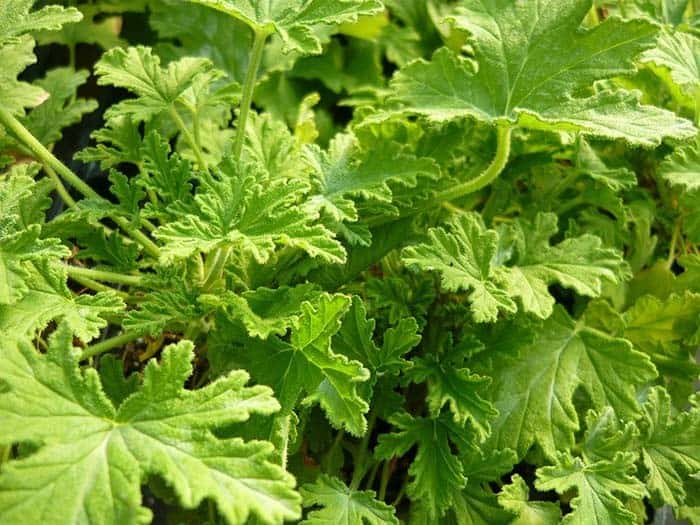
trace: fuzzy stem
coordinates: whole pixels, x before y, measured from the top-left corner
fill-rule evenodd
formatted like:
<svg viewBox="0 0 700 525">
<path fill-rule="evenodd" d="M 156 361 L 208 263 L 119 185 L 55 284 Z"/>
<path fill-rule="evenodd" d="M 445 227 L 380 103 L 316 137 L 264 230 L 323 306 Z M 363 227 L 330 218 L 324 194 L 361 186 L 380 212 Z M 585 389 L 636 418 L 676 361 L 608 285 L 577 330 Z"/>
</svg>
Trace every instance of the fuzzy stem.
<svg viewBox="0 0 700 525">
<path fill-rule="evenodd" d="M 76 275 L 72 275 L 71 279 L 89 289 L 99 292 L 110 292 L 114 293 L 123 299 L 126 300 L 129 294 L 113 288 L 86 277 Z"/>
<path fill-rule="evenodd" d="M 268 31 L 258 28 L 253 28 L 254 34 L 254 42 L 249 65 L 244 83 L 236 132 L 233 150 L 233 156 L 236 160 L 240 159 L 246 132 L 246 127 L 248 118 L 250 111 L 259 68 L 262 61 L 264 48 L 266 42 L 269 34 Z"/>
<path fill-rule="evenodd" d="M 74 207 L 76 205 L 76 201 L 72 197 L 54 170 L 49 166 L 45 164 L 44 169 L 46 173 L 49 178 L 53 183 L 55 190 L 66 205 L 70 207 Z"/>
<path fill-rule="evenodd" d="M 210 255 L 211 261 L 207 259 L 208 266 L 207 271 L 203 285 L 203 290 L 207 291 L 210 290 L 213 285 L 217 283 L 222 276 L 232 248 L 217 249 Z"/>
<path fill-rule="evenodd" d="M 74 173 L 37 140 L 25 126 L 8 111 L 0 107 L 0 122 L 31 150 L 42 163 L 55 171 L 57 175 L 61 177 L 85 197 L 104 200 L 100 195 Z M 160 257 L 160 250 L 150 239 L 132 225 L 125 217 L 113 217 L 114 221 L 135 240 L 141 244 L 148 253 L 155 257 Z"/>
<path fill-rule="evenodd" d="M 33 136 L 25 126 L 7 110 L 0 107 L 0 122 L 6 127 L 24 144 L 35 154 L 38 159 L 51 168 L 59 175 L 86 197 L 91 198 L 101 198 L 100 195 L 75 174 L 59 160 Z"/>
<path fill-rule="evenodd" d="M 82 277 L 98 281 L 104 281 L 128 285 L 131 286 L 143 286 L 143 279 L 141 276 L 129 275 L 115 272 L 91 269 L 69 265 L 65 265 L 68 275 L 72 277 Z"/>
<path fill-rule="evenodd" d="M 441 203 L 447 201 L 452 201 L 478 191 L 493 183 L 503 171 L 507 165 L 510 155 L 512 139 L 512 128 L 508 123 L 497 126 L 497 147 L 495 156 L 488 168 L 477 177 L 471 180 L 455 186 L 436 195 L 432 202 L 436 203 Z"/>
<path fill-rule="evenodd" d="M 81 361 L 95 356 L 101 354 L 135 340 L 141 337 L 143 335 L 138 332 L 127 332 L 105 340 L 101 342 L 86 347 L 83 351 L 80 357 Z"/>
<path fill-rule="evenodd" d="M 368 423 L 367 429 L 359 446 L 359 450 L 354 462 L 355 466 L 352 479 L 349 488 L 352 490 L 357 490 L 368 469 L 366 467 L 366 458 L 368 451 L 369 441 L 377 418 L 375 413 L 371 411 Z"/>
<path fill-rule="evenodd" d="M 676 250 L 677 246 L 681 233 L 681 222 L 682 221 L 678 220 L 675 225 L 673 231 L 669 249 L 669 254 L 666 263 L 666 268 L 670 270 L 676 259 Z"/>
<path fill-rule="evenodd" d="M 196 140 L 175 108 L 171 106 L 170 110 L 170 114 L 179 129 L 192 149 L 194 153 L 200 168 L 203 172 L 207 170 L 207 166 Z"/>
<path fill-rule="evenodd" d="M 393 469 L 393 460 L 386 460 L 383 466 L 380 481 L 380 486 L 379 490 L 378 497 L 380 501 L 385 501 L 387 489 L 391 476 Z"/>
</svg>

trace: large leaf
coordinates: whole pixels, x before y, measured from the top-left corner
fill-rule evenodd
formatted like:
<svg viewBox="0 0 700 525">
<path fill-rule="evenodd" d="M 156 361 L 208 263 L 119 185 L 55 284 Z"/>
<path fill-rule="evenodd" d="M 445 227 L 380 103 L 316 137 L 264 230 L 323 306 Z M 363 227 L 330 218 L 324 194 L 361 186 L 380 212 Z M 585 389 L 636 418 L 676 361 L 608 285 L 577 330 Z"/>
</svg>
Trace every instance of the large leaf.
<svg viewBox="0 0 700 525">
<path fill-rule="evenodd" d="M 665 110 L 639 104 L 637 95 L 619 90 L 591 91 L 591 87 L 595 82 L 636 72 L 632 59 L 653 45 L 658 26 L 640 19 L 624 21 L 612 17 L 590 30 L 580 28 L 581 21 L 591 9 L 591 0 L 535 0 L 524 2 L 509 0 L 464 0 L 461 10 L 451 17 L 456 26 L 469 32 L 478 66 L 444 47 L 434 55 L 431 62 L 420 60 L 409 65 L 397 75 L 393 83 L 395 100 L 403 104 L 406 111 L 424 115 L 433 120 L 445 120 L 462 117 L 471 117 L 487 122 L 507 121 L 539 129 L 579 131 L 586 134 L 612 139 L 621 138 L 633 144 L 649 146 L 657 144 L 665 136 L 682 138 L 694 135 L 693 125 Z"/>
<path fill-rule="evenodd" d="M 256 31 L 276 32 L 282 39 L 284 52 L 297 51 L 306 54 L 320 53 L 322 49 L 320 40 L 313 30 L 321 25 L 336 25 L 356 21 L 360 15 L 374 14 L 382 9 L 382 4 L 377 0 L 272 0 L 261 3 L 255 0 L 190 0 L 228 14 L 244 22 Z"/>
<path fill-rule="evenodd" d="M 580 427 L 573 399 L 576 390 L 581 387 L 587 392 L 594 406 L 600 408 L 611 406 L 620 417 L 629 417 L 640 414 L 641 410 L 636 397 L 637 389 L 655 377 L 657 372 L 647 356 L 635 350 L 628 341 L 610 336 L 587 326 L 582 321 L 576 322 L 560 307 L 556 307 L 552 316 L 542 325 L 534 342 L 512 352 L 500 352 L 494 359 L 489 373 L 493 378 L 493 402 L 500 415 L 492 424 L 493 432 L 490 441 L 498 448 L 510 448 L 517 451 L 520 458 L 537 442 L 549 457 L 574 443 L 574 434 Z"/>
<path fill-rule="evenodd" d="M 106 397 L 95 369 L 79 370 L 68 331 L 62 330 L 54 336 L 47 354 L 42 356 L 25 341 L 2 347 L 0 376 L 3 386 L 0 402 L 1 441 L 5 444 L 29 441 L 42 443 L 36 454 L 4 464 L 0 479 L 0 513 L 4 525 L 33 523 L 91 525 L 135 525 L 149 522 L 150 512 L 141 506 L 140 486 L 150 475 L 164 478 L 183 507 L 195 508 L 206 498 L 213 500 L 228 524 L 243 524 L 253 515 L 270 524 L 301 516 L 293 478 L 268 460 L 274 449 L 270 443 L 258 441 L 246 442 L 239 438 L 219 439 L 211 432 L 219 426 L 247 420 L 251 414 L 270 414 L 280 408 L 267 387 L 247 387 L 248 374 L 238 370 L 198 391 L 181 388 L 192 372 L 193 345 L 185 341 L 165 349 L 160 365 L 151 360 L 145 370 L 142 386 L 117 407 Z"/>
</svg>

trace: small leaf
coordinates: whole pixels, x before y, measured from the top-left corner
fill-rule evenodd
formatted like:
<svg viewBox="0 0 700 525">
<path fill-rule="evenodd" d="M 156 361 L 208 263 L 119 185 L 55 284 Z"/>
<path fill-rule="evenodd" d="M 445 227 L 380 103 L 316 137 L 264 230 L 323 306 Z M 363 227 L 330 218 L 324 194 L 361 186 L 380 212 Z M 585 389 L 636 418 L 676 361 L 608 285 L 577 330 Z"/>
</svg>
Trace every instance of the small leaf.
<svg viewBox="0 0 700 525">
<path fill-rule="evenodd" d="M 324 509 L 311 511 L 302 523 L 304 525 L 321 525 L 331 523 L 342 525 L 399 525 L 399 521 L 395 515 L 395 508 L 377 500 L 374 491 L 358 491 L 349 489 L 343 482 L 336 478 L 325 475 L 321 475 L 315 483 L 304 485 L 301 489 L 304 507 L 320 506 Z"/>
</svg>

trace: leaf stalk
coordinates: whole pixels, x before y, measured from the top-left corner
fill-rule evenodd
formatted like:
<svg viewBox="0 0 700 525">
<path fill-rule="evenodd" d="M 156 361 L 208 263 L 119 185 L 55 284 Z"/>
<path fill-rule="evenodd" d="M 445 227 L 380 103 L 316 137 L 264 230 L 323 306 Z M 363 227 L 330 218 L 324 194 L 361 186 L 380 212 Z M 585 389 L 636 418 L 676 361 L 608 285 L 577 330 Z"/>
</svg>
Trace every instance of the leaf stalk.
<svg viewBox="0 0 700 525">
<path fill-rule="evenodd" d="M 233 149 L 233 155 L 234 159 L 239 160 L 241 155 L 246 132 L 247 122 L 251 107 L 255 88 L 257 81 L 257 75 L 262 61 L 264 48 L 266 42 L 269 35 L 269 30 L 258 28 L 253 28 L 254 36 L 253 48 L 244 83 L 236 132 Z"/>
<path fill-rule="evenodd" d="M 95 344 L 87 346 L 83 351 L 79 359 L 81 361 L 85 360 L 126 344 L 142 337 L 142 334 L 138 332 L 127 332 L 105 340 Z"/>
</svg>

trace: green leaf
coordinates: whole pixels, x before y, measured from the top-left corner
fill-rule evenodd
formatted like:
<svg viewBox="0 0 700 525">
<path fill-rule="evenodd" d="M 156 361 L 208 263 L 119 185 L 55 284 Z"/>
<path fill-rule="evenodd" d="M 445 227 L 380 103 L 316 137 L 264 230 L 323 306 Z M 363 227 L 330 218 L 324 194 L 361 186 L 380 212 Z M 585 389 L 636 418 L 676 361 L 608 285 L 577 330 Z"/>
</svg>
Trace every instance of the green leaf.
<svg viewBox="0 0 700 525">
<path fill-rule="evenodd" d="M 161 67 L 159 58 L 153 54 L 150 48 L 138 46 L 125 49 L 114 48 L 104 54 L 95 66 L 95 73 L 98 77 L 98 84 L 125 88 L 137 95 L 136 99 L 125 100 L 111 106 L 105 115 L 108 120 L 118 117 L 128 116 L 137 122 L 149 120 L 155 116 L 175 109 L 175 104 L 181 100 L 187 90 L 192 89 L 197 79 L 211 69 L 211 63 L 205 59 L 188 57 L 171 63 L 165 68 Z"/>
<path fill-rule="evenodd" d="M 40 239 L 41 228 L 39 225 L 35 224 L 24 230 L 15 233 L 11 232 L 5 235 L 0 234 L 0 305 L 14 305 L 29 291 L 31 282 L 31 263 L 50 260 L 57 261 L 69 255 L 69 250 L 56 239 Z"/>
<path fill-rule="evenodd" d="M 0 46 L 0 62 L 4 65 L 0 70 L 0 105 L 12 114 L 19 116 L 24 115 L 24 108 L 38 106 L 50 96 L 42 89 L 22 81 L 18 81 L 17 77 L 28 66 L 37 61 L 33 53 L 34 41 L 30 36 L 25 36 Z"/>
<path fill-rule="evenodd" d="M 274 336 L 262 342 L 251 341 L 245 357 L 249 362 L 249 370 L 258 382 L 272 386 L 282 406 L 282 414 L 289 413 L 295 406 L 302 391 L 307 393 L 306 403 L 318 402 L 333 425 L 338 428 L 344 428 L 354 435 L 363 435 L 367 427 L 365 415 L 370 408 L 357 391 L 369 378 L 369 373 L 361 364 L 333 351 L 330 341 L 341 325 L 341 321 L 351 304 L 347 296 L 323 294 L 317 301 L 302 303 L 300 316 L 291 332 L 289 343 Z"/>
<path fill-rule="evenodd" d="M 664 31 L 658 40 L 656 47 L 645 52 L 640 58 L 640 62 L 647 64 L 665 83 L 669 88 L 673 96 L 685 106 L 694 110 L 697 98 L 700 94 L 700 39 L 688 33 L 678 31 L 672 32 Z"/>
<path fill-rule="evenodd" d="M 54 266 L 45 260 L 26 268 L 27 290 L 19 301 L 10 305 L 0 305 L 0 333 L 14 337 L 33 336 L 36 331 L 44 329 L 50 321 L 63 321 L 69 328 L 73 334 L 84 342 L 94 339 L 107 324 L 105 317 L 121 314 L 125 308 L 124 302 L 113 292 L 100 292 L 94 295 L 84 294 L 74 296 L 67 285 L 65 271 L 58 265 Z"/>
<path fill-rule="evenodd" d="M 207 304 L 220 308 L 229 320 L 242 322 L 250 336 L 265 339 L 272 335 L 284 336 L 290 328 L 296 325 L 302 313 L 302 305 L 304 301 L 313 302 L 321 293 L 314 284 L 304 284 L 292 288 L 285 286 L 274 289 L 261 287 L 243 293 L 239 295 L 229 291 L 222 294 L 202 296 L 200 300 Z"/>
<path fill-rule="evenodd" d="M 150 292 L 145 300 L 140 303 L 137 309 L 129 310 L 123 322 L 125 328 L 134 332 L 156 336 L 162 333 L 167 329 L 184 330 L 191 321 L 202 317 L 204 313 L 198 301 L 198 293 L 189 287 L 185 276 L 181 270 L 173 269 L 170 273 L 157 276 L 152 283 L 154 291 Z"/>
<path fill-rule="evenodd" d="M 307 525 L 320 525 L 333 523 L 340 525 L 399 525 L 399 521 L 395 515 L 395 508 L 377 500 L 374 491 L 359 491 L 350 489 L 339 479 L 322 474 L 315 483 L 302 486 L 301 491 L 304 507 L 319 506 L 323 509 L 310 512 L 302 524 Z"/>
<path fill-rule="evenodd" d="M 99 162 L 102 169 L 109 169 L 123 163 L 131 163 L 136 164 L 141 161 L 141 155 L 142 141 L 138 126 L 129 116 L 115 116 L 107 122 L 105 127 L 96 131 L 90 136 L 99 143 L 94 147 L 87 148 L 77 153 L 76 158 L 85 162 Z"/>
<path fill-rule="evenodd" d="M 513 520 L 512 513 L 505 510 L 498 500 L 491 487 L 493 483 L 499 483 L 503 475 L 512 470 L 516 460 L 515 454 L 509 450 L 483 452 L 474 450 L 468 453 L 463 461 L 464 471 L 468 476 L 467 487 L 456 497 L 453 512 L 456 523 L 460 525 L 510 525 Z"/>
<path fill-rule="evenodd" d="M 443 406 L 448 405 L 454 421 L 458 424 L 464 426 L 468 420 L 475 429 L 480 441 L 485 440 L 490 433 L 490 421 L 496 417 L 498 413 L 490 402 L 485 399 L 488 387 L 491 382 L 490 378 L 471 373 L 469 369 L 464 366 L 464 356 L 454 349 L 450 349 L 447 353 L 441 355 L 429 354 L 424 357 L 414 359 L 412 368 L 406 372 L 408 378 L 415 383 L 427 383 L 428 389 L 426 399 L 432 416 L 437 418 Z"/>
<path fill-rule="evenodd" d="M 451 445 L 457 439 L 456 446 L 465 445 L 459 436 L 461 429 L 456 432 L 449 422 L 442 419 L 415 418 L 407 413 L 400 413 L 391 417 L 389 423 L 398 428 L 398 432 L 380 435 L 378 444 L 375 450 L 376 458 L 389 459 L 403 456 L 416 445 L 417 453 L 408 471 L 410 478 L 406 494 L 414 501 L 419 501 L 425 506 L 429 519 L 433 522 L 450 508 L 460 496 L 461 491 L 466 485 L 466 479 L 462 464 L 458 456 L 454 454 Z"/>
<path fill-rule="evenodd" d="M 97 101 L 76 98 L 78 88 L 84 84 L 89 76 L 87 71 L 75 71 L 70 68 L 59 68 L 49 71 L 43 79 L 38 80 L 35 84 L 50 94 L 49 98 L 29 113 L 25 120 L 25 125 L 42 144 L 53 144 L 62 138 L 61 130 L 80 122 L 85 114 L 92 113 L 97 107 Z"/>
<path fill-rule="evenodd" d="M 659 166 L 658 172 L 660 176 L 673 186 L 679 186 L 688 191 L 695 191 L 700 189 L 700 143 L 697 141 L 680 147 Z"/>
<path fill-rule="evenodd" d="M 628 341 L 610 336 L 587 326 L 581 321 L 576 322 L 558 305 L 552 315 L 539 329 L 535 341 L 517 348 L 515 352 L 501 352 L 495 356 L 487 371 L 476 371 L 493 376 L 492 401 L 500 415 L 492 424 L 493 432 L 489 442 L 498 448 L 512 448 L 521 457 L 537 442 L 548 457 L 553 457 L 557 451 L 571 446 L 574 442 L 574 434 L 580 427 L 573 400 L 574 395 L 579 386 L 585 390 L 596 408 L 611 406 L 619 417 L 631 417 L 640 414 L 641 409 L 636 398 L 637 389 L 656 377 L 656 370 L 647 356 L 635 350 Z"/>
<path fill-rule="evenodd" d="M 438 271 L 442 276 L 441 285 L 444 290 L 452 292 L 468 290 L 472 313 L 477 322 L 489 322 L 497 320 L 499 311 L 513 313 L 517 311 L 516 303 L 507 294 L 502 284 L 500 270 L 492 265 L 498 246 L 498 235 L 496 231 L 486 229 L 476 214 L 465 214 L 453 219 L 449 222 L 450 232 L 441 228 L 431 229 L 428 234 L 430 243 L 407 248 L 403 251 L 402 258 L 405 263 L 429 271 Z"/>
<path fill-rule="evenodd" d="M 555 525 L 559 523 L 561 516 L 561 512 L 559 506 L 551 502 L 530 501 L 529 489 L 527 485 L 520 475 L 516 474 L 512 476 L 510 484 L 504 486 L 498 496 L 498 501 L 501 505 L 504 508 L 517 516 L 511 523 L 511 525 Z"/>
<path fill-rule="evenodd" d="M 569 0 L 553 4 L 547 0 L 516 2 L 501 0 L 466 0 L 456 14 L 449 17 L 458 28 L 468 32 L 478 65 L 444 48 L 439 50 L 430 62 L 416 61 L 400 71 L 393 82 L 394 99 L 404 105 L 404 111 L 421 114 L 438 121 L 469 117 L 488 122 L 508 121 L 536 129 L 577 131 L 585 134 L 612 139 L 623 139 L 632 144 L 651 146 L 658 144 L 663 136 L 685 138 L 695 134 L 692 124 L 663 109 L 639 104 L 637 95 L 622 90 L 593 92 L 590 88 L 595 82 L 636 72 L 632 59 L 653 45 L 658 26 L 640 19 L 625 21 L 612 17 L 588 31 L 579 26 L 591 7 L 591 0 Z"/>
<path fill-rule="evenodd" d="M 141 485 L 150 475 L 163 478 L 184 508 L 196 508 L 206 498 L 214 502 L 227 524 L 244 524 L 253 515 L 270 524 L 300 518 L 300 502 L 291 476 L 269 461 L 273 448 L 269 442 L 216 438 L 212 431 L 223 425 L 247 421 L 252 414 L 270 414 L 280 408 L 267 387 L 247 387 L 248 375 L 238 370 L 197 391 L 181 388 L 192 372 L 193 346 L 187 340 L 164 349 L 160 365 L 152 360 L 145 368 L 142 386 L 116 408 L 104 393 L 95 369 L 79 370 L 68 332 L 61 330 L 52 339 L 48 354 L 40 355 L 25 341 L 3 347 L 0 377 L 6 387 L 0 395 L 0 422 L 5 430 L 0 438 L 5 444 L 28 441 L 42 442 L 36 454 L 4 464 L 0 479 L 0 514 L 7 525 L 31 522 L 53 524 L 134 524 L 150 522 L 150 512 L 141 506 Z"/>
<path fill-rule="evenodd" d="M 0 44 L 23 34 L 41 30 L 59 30 L 64 24 L 80 21 L 83 15 L 74 7 L 65 8 L 57 5 L 50 5 L 42 8 L 37 11 L 30 11 L 37 0 L 4 0 L 0 7 Z"/>
<path fill-rule="evenodd" d="M 599 237 L 588 234 L 575 238 L 569 238 L 552 247 L 549 239 L 558 232 L 556 215 L 539 213 L 532 224 L 523 220 L 516 221 L 515 225 L 501 233 L 486 229 L 478 215 L 471 213 L 452 218 L 448 224 L 450 232 L 440 228 L 429 230 L 430 243 L 408 248 L 402 253 L 405 264 L 414 264 L 420 268 L 440 272 L 442 276 L 442 288 L 448 291 L 472 290 L 469 297 L 474 318 L 479 322 L 495 321 L 500 311 L 513 314 L 517 309 L 514 299 L 519 299 L 523 310 L 544 319 L 550 317 L 555 302 L 548 290 L 549 285 L 557 283 L 582 295 L 596 297 L 601 294 L 603 283 L 619 283 L 629 277 L 629 269 L 617 251 L 604 248 Z"/>
<path fill-rule="evenodd" d="M 554 301 L 547 289 L 549 285 L 557 283 L 584 296 L 597 297 L 601 295 L 604 283 L 618 284 L 631 277 L 629 269 L 618 251 L 603 247 L 600 237 L 589 234 L 574 238 L 569 238 L 554 246 L 550 246 L 550 238 L 557 234 L 558 230 L 556 215 L 539 213 L 532 223 L 519 219 L 509 232 L 516 255 L 512 260 L 513 266 L 505 274 L 506 288 L 510 296 L 519 298 L 525 311 L 533 313 L 544 320 L 551 315 Z"/>
<path fill-rule="evenodd" d="M 652 501 L 657 507 L 667 503 L 678 509 L 685 502 L 690 475 L 700 472 L 700 408 L 694 407 L 689 411 L 675 414 L 668 394 L 662 387 L 655 387 L 651 391 L 645 404 L 643 418 L 637 423 L 642 434 L 639 439 L 643 463 L 647 473 L 646 483 L 652 495 Z"/>
<path fill-rule="evenodd" d="M 375 331 L 375 319 L 368 319 L 365 305 L 359 297 L 354 295 L 350 309 L 344 318 L 340 329 L 333 338 L 332 345 L 333 349 L 361 363 L 372 372 L 375 377 L 379 377 L 385 374 L 397 375 L 411 367 L 412 363 L 404 358 L 405 354 L 415 347 L 421 340 L 415 320 L 411 318 L 402 319 L 395 327 L 387 329 L 384 333 L 382 346 L 378 348 L 373 339 Z"/>
<path fill-rule="evenodd" d="M 364 151 L 360 149 L 353 135 L 338 135 L 332 140 L 327 152 L 314 145 L 308 146 L 305 153 L 306 161 L 312 169 L 313 193 L 308 205 L 315 211 L 325 211 L 333 219 L 340 222 L 354 222 L 358 220 L 358 211 L 352 197 L 389 204 L 393 201 L 391 184 L 412 188 L 416 187 L 418 177 L 433 178 L 439 177 L 440 169 L 436 162 L 428 158 L 419 158 L 409 153 L 397 143 L 391 142 L 375 144 L 372 150 Z"/>
<path fill-rule="evenodd" d="M 241 165 L 228 161 L 217 175 L 202 179 L 200 188 L 195 198 L 197 214 L 189 213 L 179 220 L 160 227 L 154 235 L 165 243 L 162 249 L 163 261 L 188 258 L 198 251 L 206 253 L 218 248 L 234 248 L 250 255 L 263 265 L 280 245 L 299 248 L 311 256 L 333 263 L 345 262 L 345 254 L 342 247 L 323 226 L 310 224 L 312 217 L 300 209 L 299 201 L 304 199 L 307 188 L 301 181 L 266 181 L 259 167 L 251 164 Z"/>
<path fill-rule="evenodd" d="M 572 512 L 563 517 L 562 525 L 631 525 L 638 523 L 635 514 L 626 509 L 618 494 L 623 497 L 642 498 L 645 494 L 644 486 L 632 475 L 634 471 L 634 454 L 619 453 L 611 461 L 605 460 L 589 464 L 566 453 L 558 454 L 555 466 L 538 468 L 536 486 L 540 490 L 556 490 L 560 495 L 572 489 L 576 489 L 578 496 L 571 501 Z"/>
<path fill-rule="evenodd" d="M 377 13 L 382 9 L 382 4 L 377 0 L 277 0 L 263 4 L 248 0 L 190 0 L 225 13 L 244 22 L 256 32 L 276 32 L 283 41 L 283 52 L 297 51 L 304 54 L 316 54 L 322 51 L 320 40 L 313 31 L 321 25 L 337 25 L 356 21 L 359 16 Z"/>
</svg>

